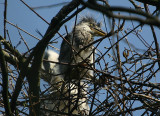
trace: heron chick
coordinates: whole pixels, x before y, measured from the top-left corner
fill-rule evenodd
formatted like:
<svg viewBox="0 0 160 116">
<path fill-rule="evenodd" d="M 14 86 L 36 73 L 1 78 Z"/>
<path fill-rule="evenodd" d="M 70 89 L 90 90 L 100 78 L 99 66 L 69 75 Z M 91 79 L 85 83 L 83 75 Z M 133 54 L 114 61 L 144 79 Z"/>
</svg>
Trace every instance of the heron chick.
<svg viewBox="0 0 160 116">
<path fill-rule="evenodd" d="M 89 110 L 90 110 L 89 106 L 87 102 L 87 91 L 88 85 L 82 79 L 80 82 L 76 80 L 73 80 L 69 83 L 64 81 L 64 79 L 62 75 L 59 75 L 59 73 L 61 69 L 58 67 L 61 65 L 55 62 L 58 62 L 58 56 L 59 56 L 56 52 L 49 50 L 47 50 L 44 55 L 44 59 L 42 66 L 43 71 L 44 69 L 43 79 L 51 85 L 51 86 L 47 94 L 41 96 L 42 99 L 40 104 L 41 112 L 40 116 L 59 116 L 65 114 L 66 114 L 69 112 L 69 108 L 68 108 L 70 105 L 70 111 L 72 111 L 71 115 L 72 114 L 77 115 L 89 115 Z"/>
<path fill-rule="evenodd" d="M 43 57 L 47 60 L 59 62 L 58 64 L 54 64 L 50 62 L 43 62 L 44 69 L 49 73 L 51 73 L 51 75 L 46 78 L 51 85 L 50 94 L 44 97 L 48 99 L 46 99 L 42 100 L 41 104 L 42 112 L 41 110 L 42 115 L 44 114 L 51 115 L 55 115 L 59 112 L 63 114 L 71 112 L 72 114 L 85 115 L 89 115 L 89 111 L 90 109 L 88 103 L 88 95 L 87 91 L 88 85 L 84 80 L 93 76 L 93 72 L 90 67 L 93 67 L 94 59 L 94 49 L 93 45 L 87 46 L 90 44 L 94 41 L 94 36 L 104 36 L 107 34 L 101 30 L 100 26 L 101 24 L 97 22 L 94 18 L 90 17 L 83 17 L 80 21 L 73 29 L 63 40 L 61 45 L 59 57 L 58 56 L 58 55 L 50 51 L 47 51 Z M 84 66 L 88 66 L 87 68 Z"/>
<path fill-rule="evenodd" d="M 60 62 L 58 60 L 59 54 L 54 51 L 50 50 L 47 50 L 44 54 L 43 60 L 44 58 L 44 60 L 42 64 L 42 68 L 43 72 L 41 77 L 42 77 L 43 80 L 49 83 L 51 82 L 52 77 L 58 74 L 59 74 L 59 65 L 56 63 Z"/>
<path fill-rule="evenodd" d="M 60 50 L 59 61 L 61 63 L 66 63 L 69 65 L 60 65 L 61 73 L 62 74 L 64 75 L 65 80 L 72 79 L 77 79 L 90 78 L 92 75 L 93 77 L 93 71 L 89 69 L 84 68 L 83 66 L 85 66 L 87 65 L 90 69 L 93 65 L 94 55 L 94 49 L 93 45 L 87 46 L 90 44 L 94 41 L 94 36 L 104 36 L 107 34 L 101 30 L 101 23 L 97 22 L 96 21 L 93 17 L 91 17 L 85 16 L 87 17 L 83 17 L 77 25 L 73 28 L 72 32 L 68 34 L 62 42 Z M 78 67 L 81 66 L 82 66 L 82 67 Z M 84 48 L 85 47 L 87 48 Z"/>
</svg>

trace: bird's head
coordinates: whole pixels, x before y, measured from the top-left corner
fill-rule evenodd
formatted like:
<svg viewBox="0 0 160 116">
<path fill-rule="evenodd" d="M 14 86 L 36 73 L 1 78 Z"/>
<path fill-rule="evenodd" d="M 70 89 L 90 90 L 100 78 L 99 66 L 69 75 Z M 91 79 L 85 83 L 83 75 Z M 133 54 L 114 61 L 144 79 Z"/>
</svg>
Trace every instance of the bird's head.
<svg viewBox="0 0 160 116">
<path fill-rule="evenodd" d="M 90 32 L 92 36 L 104 36 L 107 34 L 105 32 L 101 30 L 101 23 L 97 22 L 96 21 L 93 17 L 91 17 L 85 16 L 87 17 L 83 17 L 78 24 L 79 27 L 80 25 L 83 29 L 84 30 L 89 32 L 89 34 Z"/>
</svg>

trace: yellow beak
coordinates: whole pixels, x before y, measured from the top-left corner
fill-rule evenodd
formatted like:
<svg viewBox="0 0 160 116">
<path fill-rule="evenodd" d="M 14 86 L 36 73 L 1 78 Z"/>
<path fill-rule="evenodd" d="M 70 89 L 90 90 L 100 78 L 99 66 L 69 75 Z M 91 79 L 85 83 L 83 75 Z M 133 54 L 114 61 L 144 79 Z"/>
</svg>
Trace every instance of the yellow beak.
<svg viewBox="0 0 160 116">
<path fill-rule="evenodd" d="M 98 28 L 99 29 L 95 28 L 91 28 L 92 31 L 94 32 L 95 36 L 104 36 L 108 34 L 106 33 L 100 29 Z"/>
</svg>

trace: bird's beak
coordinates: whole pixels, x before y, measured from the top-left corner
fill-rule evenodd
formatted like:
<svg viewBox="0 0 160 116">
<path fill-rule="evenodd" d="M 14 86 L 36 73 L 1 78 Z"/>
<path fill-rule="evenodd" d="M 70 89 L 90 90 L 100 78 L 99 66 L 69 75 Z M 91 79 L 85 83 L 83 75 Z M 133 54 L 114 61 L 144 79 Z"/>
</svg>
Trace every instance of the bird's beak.
<svg viewBox="0 0 160 116">
<path fill-rule="evenodd" d="M 104 36 L 108 34 L 106 33 L 99 28 L 91 28 L 96 36 Z"/>
</svg>

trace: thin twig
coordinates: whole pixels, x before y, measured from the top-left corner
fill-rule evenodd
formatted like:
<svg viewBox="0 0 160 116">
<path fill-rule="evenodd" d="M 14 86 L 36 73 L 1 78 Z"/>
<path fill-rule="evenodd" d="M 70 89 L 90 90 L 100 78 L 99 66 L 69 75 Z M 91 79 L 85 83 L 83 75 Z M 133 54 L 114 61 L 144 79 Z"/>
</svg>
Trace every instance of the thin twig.
<svg viewBox="0 0 160 116">
<path fill-rule="evenodd" d="M 18 28 L 17 28 L 20 36 L 26 46 L 29 52 L 29 50 L 30 50 L 28 46 L 26 41 L 25 41 Z"/>
</svg>

